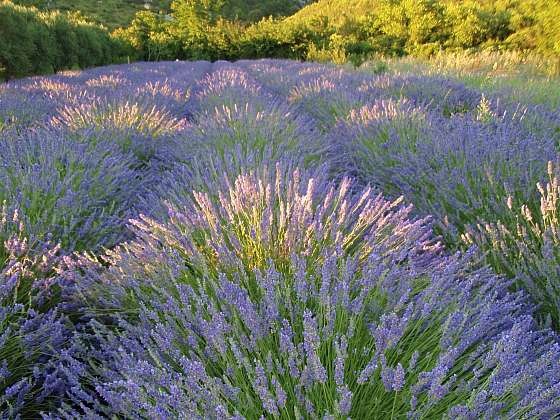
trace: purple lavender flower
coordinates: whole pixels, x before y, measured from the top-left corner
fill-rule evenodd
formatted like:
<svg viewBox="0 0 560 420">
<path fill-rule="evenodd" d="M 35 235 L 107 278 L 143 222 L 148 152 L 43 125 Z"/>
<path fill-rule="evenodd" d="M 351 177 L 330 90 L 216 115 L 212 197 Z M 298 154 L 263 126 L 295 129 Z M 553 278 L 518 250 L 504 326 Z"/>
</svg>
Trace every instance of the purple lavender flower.
<svg viewBox="0 0 560 420">
<path fill-rule="evenodd" d="M 66 377 L 57 366 L 58 353 L 67 348 L 70 331 L 67 320 L 60 312 L 57 304 L 61 297 L 57 291 L 60 286 L 56 272 L 60 259 L 58 255 L 60 248 L 48 243 L 42 243 L 37 239 L 29 236 L 28 228 L 21 218 L 20 213 L 4 204 L 1 210 L 2 217 L 0 221 L 0 323 L 3 327 L 0 339 L 0 418 L 16 418 L 20 416 L 33 416 L 36 404 L 42 404 L 44 408 L 52 407 L 55 400 L 65 393 L 69 385 Z"/>
<path fill-rule="evenodd" d="M 274 416 L 278 416 L 279 412 L 274 399 L 270 392 L 268 391 L 269 385 L 263 368 L 257 360 L 256 362 L 255 373 L 255 377 L 254 388 L 262 402 L 264 409 L 270 414 Z"/>
<path fill-rule="evenodd" d="M 327 379 L 327 373 L 320 360 L 318 354 L 320 343 L 320 338 L 318 334 L 316 321 L 313 317 L 310 311 L 306 310 L 303 314 L 303 323 L 304 345 L 307 362 L 313 376 L 313 380 L 323 384 Z"/>
</svg>

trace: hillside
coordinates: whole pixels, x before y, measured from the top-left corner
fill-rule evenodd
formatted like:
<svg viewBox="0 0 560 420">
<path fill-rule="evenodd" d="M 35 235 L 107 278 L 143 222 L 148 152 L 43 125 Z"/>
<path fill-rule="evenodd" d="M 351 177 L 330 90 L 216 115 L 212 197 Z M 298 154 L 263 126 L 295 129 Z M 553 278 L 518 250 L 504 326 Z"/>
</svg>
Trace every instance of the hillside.
<svg viewBox="0 0 560 420">
<path fill-rule="evenodd" d="M 228 19 L 245 21 L 250 22 L 258 21 L 264 17 L 271 16 L 289 16 L 297 12 L 305 3 L 309 3 L 309 1 L 291 0 L 226 0 L 221 14 Z"/>
<path fill-rule="evenodd" d="M 71 12 L 78 11 L 95 22 L 102 24 L 111 30 L 120 27 L 127 26 L 132 20 L 135 13 L 142 10 L 163 11 L 168 10 L 171 0 L 97 0 L 92 1 L 88 0 L 13 0 L 13 3 L 28 6 L 34 6 L 42 10 L 58 10 Z"/>
<path fill-rule="evenodd" d="M 375 9 L 375 5 L 380 1 L 376 0 L 321 0 L 309 4 L 285 20 L 293 23 L 304 22 L 321 17 L 327 17 L 331 23 L 339 23 L 346 17 L 355 17 L 365 15 L 371 12 Z"/>
<path fill-rule="evenodd" d="M 128 26 L 138 11 L 149 10 L 156 12 L 168 12 L 172 0 L 99 0 L 95 1 L 81 0 L 13 0 L 13 3 L 28 6 L 34 6 L 42 10 L 52 10 L 57 9 L 70 12 L 78 11 L 95 22 L 102 24 L 111 30 Z M 311 2 L 310 0 L 229 0 L 224 2 L 222 13 L 227 19 L 238 19 L 244 21 L 255 21 L 267 16 L 288 16 L 298 11 L 302 6 Z"/>
</svg>

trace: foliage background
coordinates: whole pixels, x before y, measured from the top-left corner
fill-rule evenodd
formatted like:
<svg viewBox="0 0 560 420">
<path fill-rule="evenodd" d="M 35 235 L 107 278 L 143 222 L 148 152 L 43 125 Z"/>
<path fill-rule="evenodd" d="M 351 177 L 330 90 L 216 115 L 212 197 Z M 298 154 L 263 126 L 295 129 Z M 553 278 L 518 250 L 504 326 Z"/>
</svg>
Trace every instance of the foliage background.
<svg viewBox="0 0 560 420">
<path fill-rule="evenodd" d="M 39 0 L 18 0 L 33 7 L 17 6 L 7 0 L 1 4 L 0 55 L 0 77 L 9 78 L 33 74 L 43 74 L 75 67 L 81 68 L 129 60 L 234 60 L 246 58 L 284 58 L 341 63 L 352 62 L 355 66 L 379 56 L 412 56 L 426 58 L 445 52 L 476 51 L 518 51 L 558 57 L 560 53 L 560 3 L 541 0 L 499 0 L 469 1 L 435 0 L 322 0 L 310 3 L 294 0 L 243 1 L 239 0 L 183 0 L 148 2 L 149 10 L 142 10 L 145 4 L 132 0 L 103 2 L 102 8 L 91 3 Z M 74 11 L 61 13 L 54 8 Z"/>
<path fill-rule="evenodd" d="M 170 15 L 141 12 L 137 14 L 128 28 L 117 30 L 116 35 L 134 46 L 141 58 L 151 60 L 179 58 L 229 59 L 274 57 L 360 63 L 372 55 L 397 56 L 411 55 L 428 57 L 442 51 L 479 50 L 529 50 L 548 55 L 560 54 L 560 3 L 540 0 L 519 1 L 515 0 L 457 1 L 433 0 L 322 0 L 308 5 L 287 18 L 266 18 L 250 23 L 236 19 L 234 2 L 224 0 L 207 4 L 202 0 L 178 0 L 171 3 Z M 264 8 L 267 14 L 275 10 L 271 3 L 270 9 Z M 265 13 L 261 10 L 255 17 Z"/>
<path fill-rule="evenodd" d="M 125 60 L 130 48 L 125 40 L 112 37 L 105 28 L 86 20 L 79 14 L 72 14 L 55 12 L 42 12 L 37 9 L 14 5 L 8 1 L 1 1 L 0 6 L 0 79 L 19 77 L 35 74 L 47 74 L 67 69 L 92 67 Z"/>
</svg>

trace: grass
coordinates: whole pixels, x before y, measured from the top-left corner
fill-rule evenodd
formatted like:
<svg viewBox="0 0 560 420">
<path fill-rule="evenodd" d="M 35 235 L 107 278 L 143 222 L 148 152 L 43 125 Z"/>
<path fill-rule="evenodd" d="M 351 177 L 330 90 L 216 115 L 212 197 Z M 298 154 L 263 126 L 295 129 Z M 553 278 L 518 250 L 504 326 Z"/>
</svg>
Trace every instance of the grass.
<svg viewBox="0 0 560 420">
<path fill-rule="evenodd" d="M 469 87 L 473 87 L 487 94 L 500 93 L 507 101 L 547 106 L 552 109 L 557 109 L 560 105 L 560 59 L 556 57 L 548 58 L 531 54 L 526 54 L 519 52 L 482 52 L 474 53 L 467 52 L 457 53 L 443 53 L 428 60 L 412 57 L 394 58 L 375 60 L 364 64 L 363 68 L 376 73 L 379 63 L 386 63 L 388 72 L 395 74 L 409 74 L 440 75 L 456 79 Z"/>
</svg>

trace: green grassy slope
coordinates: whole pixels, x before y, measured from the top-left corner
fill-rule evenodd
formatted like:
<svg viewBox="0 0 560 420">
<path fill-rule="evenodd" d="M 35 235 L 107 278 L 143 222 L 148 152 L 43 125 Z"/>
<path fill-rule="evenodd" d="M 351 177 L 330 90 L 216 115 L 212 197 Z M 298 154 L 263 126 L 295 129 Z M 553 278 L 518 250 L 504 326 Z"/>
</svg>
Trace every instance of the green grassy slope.
<svg viewBox="0 0 560 420">
<path fill-rule="evenodd" d="M 143 10 L 147 10 L 145 5 L 149 5 L 152 11 L 167 11 L 172 0 L 13 0 L 14 3 L 29 6 L 35 6 L 43 10 L 47 10 L 58 9 L 64 11 L 79 11 L 85 16 L 97 23 L 102 24 L 111 30 L 120 27 L 126 26 L 131 22 L 134 15 L 137 11 Z"/>
<path fill-rule="evenodd" d="M 271 16 L 288 16 L 298 11 L 300 7 L 298 0 L 227 0 L 222 12 L 225 17 L 232 20 L 237 19 L 244 21 L 257 21 L 264 17 Z"/>
<path fill-rule="evenodd" d="M 345 17 L 353 17 L 362 16 L 374 11 L 375 7 L 378 2 L 377 0 L 319 0 L 318 2 L 312 3 L 303 8 L 293 15 L 286 19 L 289 22 L 297 23 L 300 22 L 305 22 L 318 17 L 328 17 L 329 21 L 336 24 L 342 22 Z"/>
<path fill-rule="evenodd" d="M 34 6 L 44 10 L 58 9 L 64 11 L 78 11 L 95 22 L 102 24 L 111 30 L 121 27 L 126 27 L 132 20 L 136 12 L 143 10 L 159 11 L 168 12 L 172 0 L 13 0 L 13 3 L 28 6 Z M 230 19 L 237 19 L 249 21 L 253 21 L 269 15 L 280 16 L 287 16 L 297 11 L 300 7 L 300 2 L 296 0 L 228 0 L 223 11 L 225 16 Z"/>
</svg>

